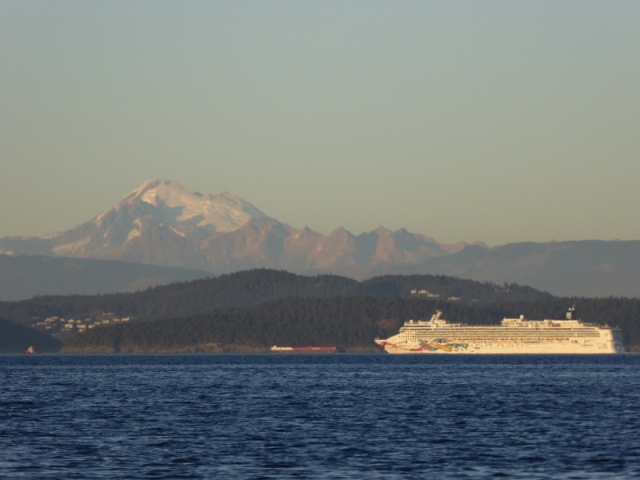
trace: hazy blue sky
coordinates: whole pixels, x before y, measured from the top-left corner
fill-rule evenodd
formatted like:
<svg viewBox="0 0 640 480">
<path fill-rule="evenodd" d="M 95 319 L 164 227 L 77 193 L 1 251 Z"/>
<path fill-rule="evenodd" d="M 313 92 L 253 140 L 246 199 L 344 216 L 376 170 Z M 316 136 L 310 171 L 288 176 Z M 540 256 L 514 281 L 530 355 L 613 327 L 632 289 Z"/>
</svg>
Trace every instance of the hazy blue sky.
<svg viewBox="0 0 640 480">
<path fill-rule="evenodd" d="M 192 190 L 216 194 L 230 190 L 278 220 L 297 228 L 306 226 L 325 234 L 342 225 L 356 234 L 382 226 L 426 234 L 443 243 L 480 240 L 494 246 L 510 242 L 580 239 L 640 239 L 640 3 L 636 1 L 280 1 L 70 1 L 0 0 L 0 235 L 39 235 L 71 228 L 106 210 L 148 178 L 167 178 Z"/>
</svg>

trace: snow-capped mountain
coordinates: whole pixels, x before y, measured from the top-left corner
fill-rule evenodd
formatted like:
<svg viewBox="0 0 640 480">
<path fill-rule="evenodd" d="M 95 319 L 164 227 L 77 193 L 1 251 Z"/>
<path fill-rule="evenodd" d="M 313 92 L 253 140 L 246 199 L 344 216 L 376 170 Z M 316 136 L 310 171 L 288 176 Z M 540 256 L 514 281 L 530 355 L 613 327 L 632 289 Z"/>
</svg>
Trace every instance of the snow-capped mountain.
<svg viewBox="0 0 640 480">
<path fill-rule="evenodd" d="M 165 266 L 177 266 L 210 270 L 203 255 L 207 239 L 238 230 L 254 219 L 268 219 L 266 215 L 251 204 L 228 192 L 217 195 L 194 193 L 177 183 L 166 180 L 149 180 L 131 192 L 112 208 L 99 214 L 92 220 L 69 231 L 45 237 L 52 243 L 51 253 L 55 255 L 81 258 L 114 259 Z"/>
<path fill-rule="evenodd" d="M 394 263 L 412 263 L 451 253 L 430 238 L 403 230 L 392 232 L 381 227 L 373 232 L 355 236 L 341 227 L 326 237 L 308 228 L 297 230 L 268 216 L 253 205 L 228 192 L 217 195 L 194 193 L 177 183 L 166 180 L 148 180 L 127 195 L 112 208 L 97 215 L 94 219 L 68 231 L 39 238 L 0 238 L 0 253 L 48 255 L 92 259 L 113 259 L 164 266 L 194 268 L 220 273 L 249 268 L 284 268 L 294 272 L 321 271 L 326 269 Z"/>
<path fill-rule="evenodd" d="M 326 236 L 307 228 L 295 229 L 267 215 L 251 204 L 230 193 L 215 195 L 195 193 L 176 183 L 165 180 L 149 180 L 127 195 L 115 206 L 76 228 L 60 233 L 43 237 L 8 237 L 0 239 L 0 254 L 69 257 L 81 259 L 122 260 L 129 262 L 166 267 L 178 267 L 218 274 L 253 268 L 271 268 L 306 274 L 331 273 L 357 278 L 388 274 L 440 274 L 484 281 L 517 283 L 563 295 L 611 295 L 640 296 L 640 241 L 616 242 L 563 242 L 510 244 L 492 248 L 479 244 L 443 245 L 426 236 L 409 232 L 403 229 L 393 232 L 383 227 L 356 236 L 341 227 Z"/>
<path fill-rule="evenodd" d="M 185 237 L 193 234 L 198 235 L 208 235 L 218 232 L 229 232 L 239 228 L 253 218 L 261 218 L 267 216 L 249 203 L 234 195 L 227 192 L 217 195 L 195 193 L 176 183 L 168 180 L 149 180 L 127 195 L 113 208 L 97 216 L 94 221 L 98 227 L 122 210 L 127 209 L 134 211 L 139 215 L 131 229 L 131 235 L 136 236 L 140 234 L 140 217 L 148 215 L 156 217 L 162 224 L 171 228 L 178 234 Z"/>
</svg>

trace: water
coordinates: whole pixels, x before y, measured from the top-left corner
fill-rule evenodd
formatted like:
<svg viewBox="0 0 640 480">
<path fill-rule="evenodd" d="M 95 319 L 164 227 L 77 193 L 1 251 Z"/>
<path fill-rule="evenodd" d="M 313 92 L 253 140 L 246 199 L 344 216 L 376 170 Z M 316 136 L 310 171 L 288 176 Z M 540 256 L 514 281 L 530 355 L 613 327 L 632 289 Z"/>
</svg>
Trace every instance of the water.
<svg viewBox="0 0 640 480">
<path fill-rule="evenodd" d="M 181 478 L 306 479 L 505 478 L 602 479 L 640 477 L 640 356 L 407 356 L 326 354 L 318 355 L 66 356 L 0 356 L 0 477 L 12 479 L 177 479 Z"/>
</svg>

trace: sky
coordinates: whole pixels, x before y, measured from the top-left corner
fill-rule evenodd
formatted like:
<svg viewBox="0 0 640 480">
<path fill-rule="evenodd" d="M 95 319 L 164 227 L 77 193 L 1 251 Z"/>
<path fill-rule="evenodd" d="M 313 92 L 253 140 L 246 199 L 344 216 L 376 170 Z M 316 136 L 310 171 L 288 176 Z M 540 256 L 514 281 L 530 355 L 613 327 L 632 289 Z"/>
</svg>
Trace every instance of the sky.
<svg viewBox="0 0 640 480">
<path fill-rule="evenodd" d="M 307 226 L 325 235 L 342 226 L 356 235 L 382 226 L 427 235 L 442 243 L 483 241 L 490 246 L 522 241 L 603 240 L 639 240 L 640 168 L 640 2 L 635 0 L 437 1 L 215 1 L 115 0 L 96 2 L 77 1 L 0 0 L 0 236 L 37 236 L 70 229 L 95 217 L 150 178 L 171 179 L 194 191 L 215 194 L 231 191 L 275 219 L 299 229 Z"/>
</svg>

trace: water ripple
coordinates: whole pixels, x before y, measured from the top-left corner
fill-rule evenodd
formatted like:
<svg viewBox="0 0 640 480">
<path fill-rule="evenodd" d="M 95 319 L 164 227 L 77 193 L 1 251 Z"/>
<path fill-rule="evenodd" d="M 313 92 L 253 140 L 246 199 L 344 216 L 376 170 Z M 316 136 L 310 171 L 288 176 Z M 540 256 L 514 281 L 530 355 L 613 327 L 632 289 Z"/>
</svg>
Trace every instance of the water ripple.
<svg viewBox="0 0 640 480">
<path fill-rule="evenodd" d="M 84 356 L 0 357 L 0 478 L 81 479 L 272 478 L 358 479 L 441 478 L 470 479 L 527 477 L 544 479 L 627 478 L 640 475 L 640 395 L 639 356 L 605 357 L 493 357 L 480 359 L 465 357 L 395 357 L 379 355 L 206 355 L 198 356 Z"/>
</svg>

